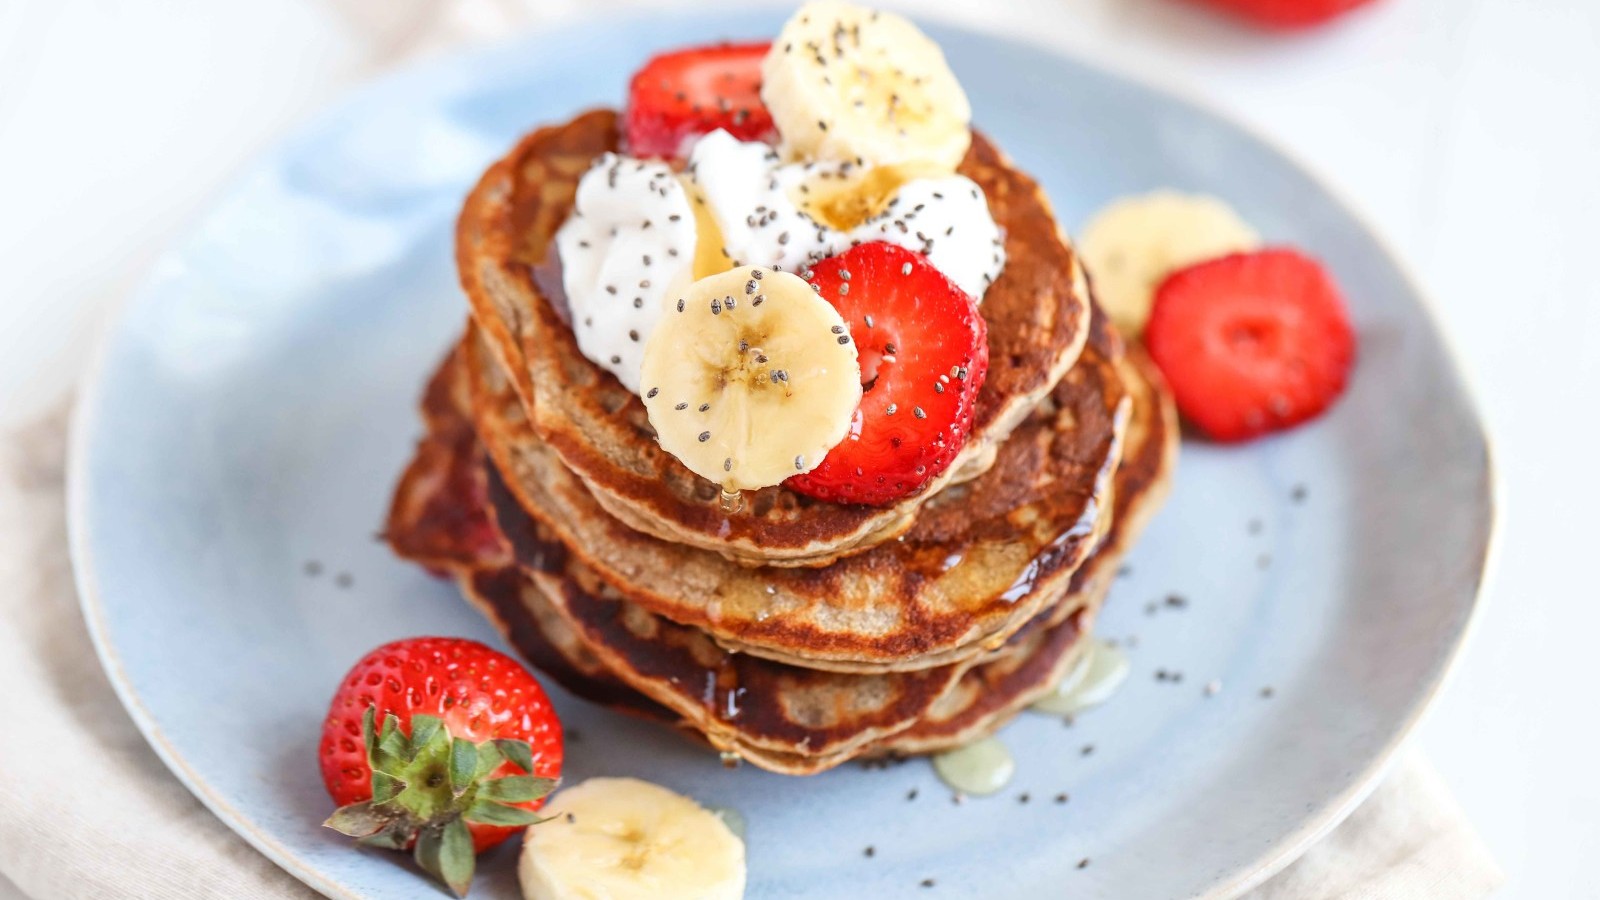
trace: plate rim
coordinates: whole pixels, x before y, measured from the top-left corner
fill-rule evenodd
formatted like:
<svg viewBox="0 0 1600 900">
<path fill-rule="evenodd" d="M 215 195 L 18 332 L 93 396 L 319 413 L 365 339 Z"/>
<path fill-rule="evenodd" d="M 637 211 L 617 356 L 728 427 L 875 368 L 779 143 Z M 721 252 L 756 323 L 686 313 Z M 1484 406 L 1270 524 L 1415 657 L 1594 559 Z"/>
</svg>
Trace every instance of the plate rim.
<svg viewBox="0 0 1600 900">
<path fill-rule="evenodd" d="M 1256 860 L 1216 880 L 1199 897 L 1211 900 L 1238 896 L 1279 873 L 1337 827 L 1371 795 L 1452 678 L 1482 618 L 1489 591 L 1500 567 L 1503 495 L 1492 434 L 1482 411 L 1477 386 L 1464 365 L 1455 335 L 1442 324 L 1438 302 L 1387 235 L 1341 185 L 1280 140 L 1221 106 L 1184 82 L 1080 46 L 957 19 L 939 11 L 918 11 L 912 16 L 945 30 L 1033 48 L 1189 107 L 1259 143 L 1324 194 L 1335 209 L 1362 230 L 1417 303 L 1425 325 L 1439 343 L 1445 375 L 1455 378 L 1477 441 L 1483 448 L 1484 537 L 1467 614 L 1431 679 L 1423 685 L 1404 720 L 1345 789 L 1261 851 Z M 328 898 L 366 900 L 365 896 L 325 876 L 222 797 L 193 769 L 165 735 L 128 676 L 109 633 L 92 554 L 89 518 L 90 436 L 96 421 L 112 347 L 121 335 L 128 310 L 150 287 L 164 259 L 198 232 L 218 199 L 230 195 L 260 163 L 285 151 L 294 139 L 380 91 L 459 66 L 465 60 L 503 52 L 535 36 L 546 36 L 593 25 L 604 17 L 590 12 L 528 27 L 491 41 L 471 44 L 371 74 L 350 85 L 245 156 L 208 197 L 209 203 L 172 236 L 135 286 L 118 296 L 106 317 L 80 381 L 69 424 L 66 454 L 66 516 L 71 566 L 79 603 L 95 652 L 116 696 L 156 755 L 184 787 L 231 830 L 283 870 Z M 636 8 L 624 11 L 631 27 L 672 16 L 669 11 Z M 714 2 L 699 13 L 723 6 Z"/>
</svg>

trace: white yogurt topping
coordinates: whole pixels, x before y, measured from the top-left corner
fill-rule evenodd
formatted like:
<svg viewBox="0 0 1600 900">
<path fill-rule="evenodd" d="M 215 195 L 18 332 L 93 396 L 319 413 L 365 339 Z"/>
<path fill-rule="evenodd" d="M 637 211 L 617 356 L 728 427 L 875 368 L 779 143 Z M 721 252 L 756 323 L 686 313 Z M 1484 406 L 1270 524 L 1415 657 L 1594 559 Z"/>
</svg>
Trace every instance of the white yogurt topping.
<svg viewBox="0 0 1600 900">
<path fill-rule="evenodd" d="M 579 182 L 573 212 L 555 235 L 573 330 L 583 356 L 615 375 L 624 386 L 637 395 L 644 345 L 670 297 L 675 299 L 691 281 L 696 238 L 694 217 L 688 197 L 672 170 L 662 162 L 630 160 L 610 153 L 601 156 Z"/>
<path fill-rule="evenodd" d="M 720 128 L 702 137 L 692 148 L 687 173 L 698 187 L 713 218 L 721 232 L 723 248 L 736 267 L 744 265 L 770 266 L 796 273 L 808 263 L 848 248 L 848 240 L 840 233 L 822 227 L 797 207 L 790 193 L 807 174 L 803 165 L 780 165 L 777 151 L 762 142 L 741 142 Z"/>
<path fill-rule="evenodd" d="M 986 198 L 976 184 L 960 174 L 942 177 L 913 179 L 900 187 L 889 209 L 851 230 L 851 241 L 886 241 L 923 254 L 932 264 L 981 304 L 987 289 L 999 275 L 1005 261 L 1003 238 L 988 209 Z"/>
<path fill-rule="evenodd" d="M 851 164 L 828 162 L 780 164 L 778 154 L 764 143 L 739 141 L 720 129 L 701 138 L 690 155 L 690 174 L 704 195 L 708 209 L 722 231 L 724 248 L 737 264 L 773 266 L 794 272 L 808 263 L 870 241 L 886 241 L 925 254 L 933 264 L 979 302 L 1004 265 L 1003 242 L 979 187 L 962 175 L 912 179 L 901 186 L 886 211 L 846 232 L 821 225 L 796 206 L 792 196 L 806 180 L 847 175 Z"/>
<path fill-rule="evenodd" d="M 803 183 L 849 175 L 852 164 L 828 162 L 782 164 L 776 151 L 762 142 L 741 142 L 720 129 L 697 140 L 690 154 L 688 173 L 721 233 L 723 247 L 735 265 L 769 266 L 797 273 L 809 264 L 860 243 L 883 240 L 926 255 L 933 265 L 980 302 L 1005 264 L 1003 240 L 977 184 L 960 175 L 911 179 L 899 187 L 886 210 L 845 232 L 819 223 L 795 204 Z M 665 307 L 692 281 L 696 244 L 695 219 L 687 189 L 665 163 L 627 159 L 608 153 L 601 157 L 579 182 L 574 211 L 556 235 L 573 327 L 581 352 L 638 394 L 643 348 Z"/>
</svg>

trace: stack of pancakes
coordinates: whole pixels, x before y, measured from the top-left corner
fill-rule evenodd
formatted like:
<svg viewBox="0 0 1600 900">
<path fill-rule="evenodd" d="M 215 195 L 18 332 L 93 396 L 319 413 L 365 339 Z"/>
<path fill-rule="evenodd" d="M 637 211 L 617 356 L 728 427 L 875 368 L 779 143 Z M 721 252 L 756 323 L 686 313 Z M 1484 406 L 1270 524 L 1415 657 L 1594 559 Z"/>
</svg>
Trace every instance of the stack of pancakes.
<svg viewBox="0 0 1600 900">
<path fill-rule="evenodd" d="M 1127 549 L 1160 499 L 1174 461 L 1177 431 L 1169 396 L 1151 365 L 1093 308 L 1079 260 L 1059 232 L 1040 188 L 979 134 L 960 169 L 985 191 L 992 214 L 1006 235 L 1007 268 L 983 298 L 991 361 L 969 442 L 946 474 L 920 493 L 888 507 L 844 506 L 814 500 L 778 487 L 748 493 L 738 513 L 724 511 L 718 486 L 698 478 L 657 446 L 641 400 L 581 355 L 569 327 L 552 237 L 571 209 L 577 182 L 596 156 L 617 149 L 616 116 L 599 110 L 532 134 L 486 174 L 468 200 L 457 229 L 457 257 L 472 312 L 466 333 L 431 381 L 422 406 L 427 432 L 397 490 L 386 532 L 397 553 L 457 578 L 467 596 L 531 662 L 580 696 L 685 726 L 722 751 L 775 771 L 806 775 L 861 756 L 937 752 L 987 735 L 1053 685 L 1083 657 L 1094 616 Z"/>
</svg>

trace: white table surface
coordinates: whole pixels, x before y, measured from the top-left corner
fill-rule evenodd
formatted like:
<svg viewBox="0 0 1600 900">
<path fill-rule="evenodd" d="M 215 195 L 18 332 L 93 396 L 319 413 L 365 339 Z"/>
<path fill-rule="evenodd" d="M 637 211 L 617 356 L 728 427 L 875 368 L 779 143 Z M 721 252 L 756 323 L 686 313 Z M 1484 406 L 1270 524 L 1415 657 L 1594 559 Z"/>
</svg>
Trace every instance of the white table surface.
<svg viewBox="0 0 1600 900">
<path fill-rule="evenodd" d="M 1274 137 L 1328 177 L 1396 246 L 1434 295 L 1494 432 L 1504 506 L 1489 606 L 1445 695 L 1427 719 L 1418 738 L 1512 877 L 1503 898 L 1600 897 L 1592 856 L 1600 845 L 1600 731 L 1588 669 L 1600 638 L 1600 588 L 1584 567 L 1595 556 L 1600 504 L 1600 270 L 1600 3 L 1595 0 L 1390 0 L 1329 30 L 1294 38 L 1269 38 L 1234 28 L 1171 0 L 1027 0 L 1014 3 L 924 3 L 975 27 L 1030 34 L 1160 81 L 1175 82 Z M 107 310 L 248 152 L 320 104 L 370 65 L 365 45 L 353 38 L 353 6 L 334 0 L 3 0 L 0 4 L 0 426 L 22 422 L 63 401 Z M 559 17 L 585 5 L 578 0 L 538 0 L 537 7 Z M 391 0 L 397 8 L 416 8 L 430 0 Z"/>
</svg>

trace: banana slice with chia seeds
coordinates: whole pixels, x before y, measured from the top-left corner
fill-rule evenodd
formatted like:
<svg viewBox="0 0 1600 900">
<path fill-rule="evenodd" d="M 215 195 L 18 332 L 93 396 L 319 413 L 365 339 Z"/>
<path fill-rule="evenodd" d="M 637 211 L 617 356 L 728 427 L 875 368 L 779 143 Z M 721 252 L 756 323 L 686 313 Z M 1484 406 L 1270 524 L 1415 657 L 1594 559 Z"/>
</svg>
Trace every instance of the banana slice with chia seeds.
<svg viewBox="0 0 1600 900">
<path fill-rule="evenodd" d="M 643 400 L 660 445 L 695 473 L 732 491 L 764 488 L 814 468 L 846 435 L 862 395 L 856 347 L 839 313 L 804 280 L 790 273 L 756 267 L 742 267 L 695 281 L 675 304 L 669 306 L 645 346 L 642 367 Z"/>
<path fill-rule="evenodd" d="M 743 896 L 746 877 L 745 846 L 720 817 L 690 799 L 654 784 L 631 778 L 593 778 L 558 792 L 543 811 L 550 819 L 528 830 L 517 869 L 526 900 L 735 900 Z"/>
<path fill-rule="evenodd" d="M 800 8 L 781 30 L 762 66 L 762 98 L 772 115 L 789 158 L 851 160 L 871 167 L 927 162 L 942 172 L 954 171 L 970 145 L 970 103 L 938 46 L 904 17 L 833 0 L 817 0 Z"/>
</svg>

